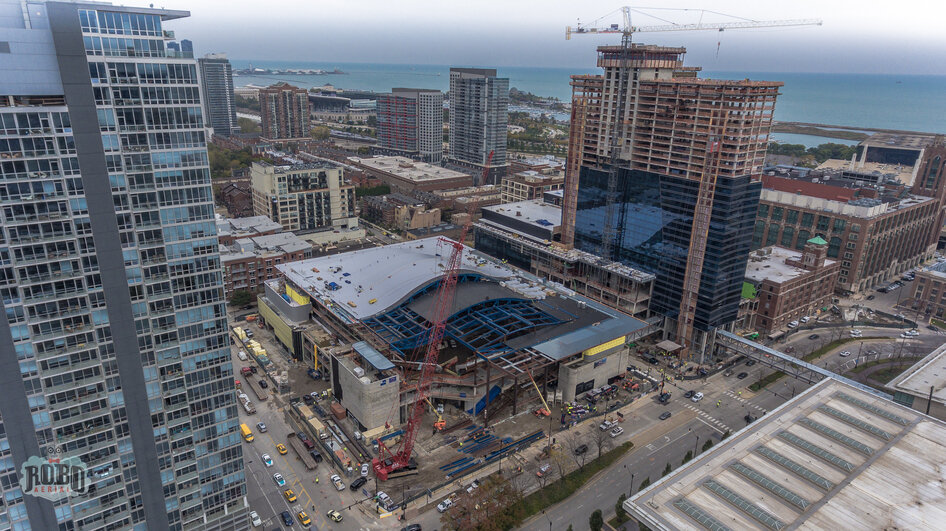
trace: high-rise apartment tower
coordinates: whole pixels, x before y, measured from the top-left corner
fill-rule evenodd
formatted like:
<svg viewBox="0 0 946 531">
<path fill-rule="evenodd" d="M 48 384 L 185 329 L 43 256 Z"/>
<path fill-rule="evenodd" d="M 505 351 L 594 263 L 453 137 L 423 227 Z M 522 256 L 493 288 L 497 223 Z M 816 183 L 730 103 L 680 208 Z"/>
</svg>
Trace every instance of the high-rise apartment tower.
<svg viewBox="0 0 946 531">
<path fill-rule="evenodd" d="M 198 60 L 198 67 L 201 83 L 205 122 L 213 130 L 214 134 L 227 137 L 237 130 L 236 109 L 231 65 L 225 54 L 208 54 Z"/>
<path fill-rule="evenodd" d="M 694 333 L 685 341 L 698 353 L 706 344 L 706 332 L 735 321 L 751 241 L 750 237 L 761 190 L 760 176 L 780 82 L 700 79 L 697 68 L 683 66 L 684 48 L 633 44 L 626 52 L 622 46 L 599 46 L 598 63 L 605 74 L 572 76 L 572 116 L 563 210 L 563 242 L 593 253 L 607 248 L 611 258 L 657 275 L 650 309 L 669 317 L 668 330 L 674 331 L 681 308 L 684 285 L 698 285 L 697 303 L 690 308 Z M 701 182 L 712 184 L 703 188 L 702 200 L 711 210 L 708 224 L 694 223 L 694 212 L 701 194 Z M 617 146 L 617 179 L 611 181 L 611 146 Z M 697 257 L 702 267 L 687 269 Z M 618 98 L 624 77 L 623 106 Z M 611 238 L 607 245 L 602 245 L 602 238 Z"/>
<path fill-rule="evenodd" d="M 507 169 L 506 154 L 509 92 L 509 78 L 497 78 L 496 69 L 450 68 L 449 117 L 449 162 L 473 170 L 478 180 L 488 160 L 490 164 L 489 182 L 476 184 L 499 184 Z"/>
<path fill-rule="evenodd" d="M 41 530 L 158 529 L 240 529 L 246 527 L 245 479 L 209 169 L 196 61 L 164 46 L 173 36 L 163 25 L 189 15 L 186 11 L 116 6 L 101 2 L 27 2 L 0 0 L 0 269 L 0 382 L 1 399 L 0 528 Z M 48 456 L 80 459 L 89 485 L 83 493 L 51 501 L 20 489 L 19 474 L 25 461 Z"/>
<path fill-rule="evenodd" d="M 288 84 L 284 82 L 279 82 L 268 87 L 259 90 L 259 98 L 261 110 L 261 136 L 267 140 L 308 138 L 310 126 L 308 94 L 306 90 Z"/>
<path fill-rule="evenodd" d="M 443 95 L 441 91 L 433 89 L 394 88 L 391 93 L 378 95 L 377 104 L 378 138 L 383 149 L 410 156 L 429 163 L 438 163 L 442 160 L 443 144 Z"/>
</svg>

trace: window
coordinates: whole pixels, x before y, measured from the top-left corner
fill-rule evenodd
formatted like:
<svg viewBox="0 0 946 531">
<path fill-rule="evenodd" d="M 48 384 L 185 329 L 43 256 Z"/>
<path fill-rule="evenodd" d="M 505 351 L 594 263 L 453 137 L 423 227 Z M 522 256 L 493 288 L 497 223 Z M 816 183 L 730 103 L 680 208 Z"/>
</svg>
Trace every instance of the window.
<svg viewBox="0 0 946 531">
<path fill-rule="evenodd" d="M 821 231 L 825 231 L 828 229 L 830 218 L 826 216 L 818 216 L 817 229 Z"/>
<path fill-rule="evenodd" d="M 770 246 L 775 244 L 777 240 L 780 228 L 779 224 L 770 224 L 768 230 L 766 241 L 766 246 Z"/>
<path fill-rule="evenodd" d="M 761 220 L 756 220 L 755 227 L 753 236 L 752 247 L 757 248 L 761 247 L 762 238 L 765 230 L 765 222 Z"/>
<path fill-rule="evenodd" d="M 858 237 L 857 233 L 851 232 L 849 235 L 848 239 L 851 241 L 857 241 Z"/>
<path fill-rule="evenodd" d="M 772 211 L 771 220 L 774 221 L 781 221 L 783 213 L 783 208 L 781 207 L 773 207 Z"/>
<path fill-rule="evenodd" d="M 941 157 L 937 156 L 933 160 L 929 167 L 929 169 L 924 187 L 927 188 L 933 188 L 935 184 L 937 175 L 941 161 Z"/>
<path fill-rule="evenodd" d="M 799 230 L 797 238 L 795 248 L 801 250 L 804 246 L 807 241 L 811 238 L 809 231 L 803 230 Z"/>
<path fill-rule="evenodd" d="M 780 245 L 787 248 L 791 248 L 792 241 L 794 236 L 794 227 L 786 226 L 783 230 L 782 236 L 780 241 Z"/>
<path fill-rule="evenodd" d="M 785 220 L 787 224 L 796 224 L 798 220 L 798 216 L 799 212 L 794 210 L 787 210 Z"/>
<path fill-rule="evenodd" d="M 828 248 L 827 256 L 833 258 L 838 258 L 840 253 L 841 242 L 841 238 L 837 237 L 831 237 Z"/>
<path fill-rule="evenodd" d="M 801 225 L 804 227 L 812 227 L 814 220 L 814 215 L 810 213 L 803 213 L 802 216 Z"/>
<path fill-rule="evenodd" d="M 769 209 L 768 205 L 762 204 L 760 204 L 758 208 L 758 218 L 767 218 L 768 216 Z"/>
<path fill-rule="evenodd" d="M 846 220 L 838 218 L 840 219 L 834 219 L 833 232 L 843 232 L 846 224 Z"/>
</svg>

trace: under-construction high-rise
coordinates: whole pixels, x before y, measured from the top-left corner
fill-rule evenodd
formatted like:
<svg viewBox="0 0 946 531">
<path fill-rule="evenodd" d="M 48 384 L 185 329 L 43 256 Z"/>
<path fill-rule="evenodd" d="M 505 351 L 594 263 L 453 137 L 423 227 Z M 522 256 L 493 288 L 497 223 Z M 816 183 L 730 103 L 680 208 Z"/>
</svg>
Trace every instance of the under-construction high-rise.
<svg viewBox="0 0 946 531">
<path fill-rule="evenodd" d="M 599 46 L 598 63 L 605 75 L 572 75 L 572 116 L 563 215 L 563 242 L 656 274 L 651 310 L 668 316 L 667 329 L 699 359 L 709 331 L 735 321 L 750 246 L 752 229 L 761 189 L 759 182 L 780 82 L 715 80 L 698 78 L 699 68 L 683 67 L 684 48 L 633 44 L 628 46 Z"/>
</svg>

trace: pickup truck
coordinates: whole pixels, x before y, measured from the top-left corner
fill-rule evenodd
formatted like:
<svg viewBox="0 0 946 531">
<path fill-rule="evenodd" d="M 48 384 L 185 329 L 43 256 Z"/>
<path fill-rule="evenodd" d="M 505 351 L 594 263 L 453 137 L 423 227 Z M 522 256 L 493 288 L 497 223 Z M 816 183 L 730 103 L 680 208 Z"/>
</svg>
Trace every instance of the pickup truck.
<svg viewBox="0 0 946 531">
<path fill-rule="evenodd" d="M 345 485 L 343 483 L 341 479 L 337 474 L 333 474 L 330 478 L 335 487 L 337 491 L 342 491 L 345 489 Z"/>
</svg>

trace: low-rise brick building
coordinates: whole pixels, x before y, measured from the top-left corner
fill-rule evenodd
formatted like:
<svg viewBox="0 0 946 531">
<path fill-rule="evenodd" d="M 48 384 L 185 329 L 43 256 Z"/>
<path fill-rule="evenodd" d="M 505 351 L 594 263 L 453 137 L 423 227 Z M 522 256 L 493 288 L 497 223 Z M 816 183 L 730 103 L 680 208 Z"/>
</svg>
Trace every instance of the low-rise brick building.
<svg viewBox="0 0 946 531">
<path fill-rule="evenodd" d="M 312 245 L 289 232 L 278 233 L 238 239 L 227 245 L 221 245 L 221 262 L 223 270 L 225 293 L 228 299 L 235 290 L 255 292 L 261 291 L 266 280 L 277 278 L 280 274 L 274 265 L 310 258 L 312 254 Z"/>
<path fill-rule="evenodd" d="M 816 313 L 830 304 L 840 267 L 839 261 L 827 259 L 828 243 L 818 236 L 807 240 L 801 252 L 781 247 L 774 246 L 754 251 L 750 256 L 744 281 L 755 287 L 755 297 L 758 302 L 749 306 L 755 313 L 754 319 L 749 319 L 757 330 L 768 333 L 784 328 L 791 322 Z"/>
</svg>

